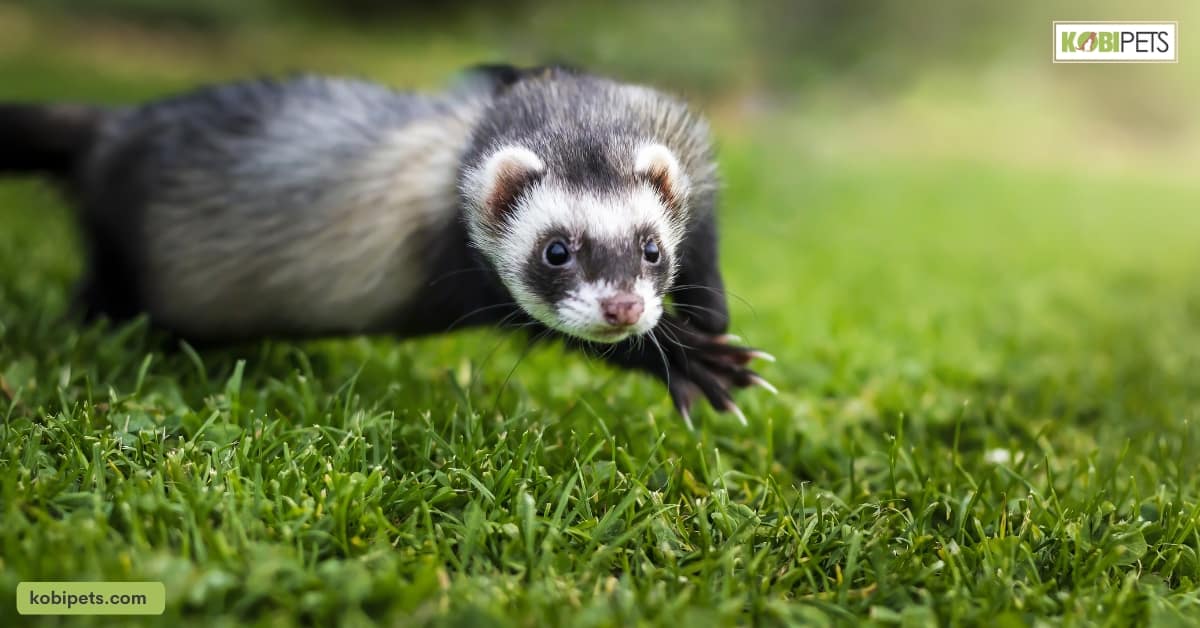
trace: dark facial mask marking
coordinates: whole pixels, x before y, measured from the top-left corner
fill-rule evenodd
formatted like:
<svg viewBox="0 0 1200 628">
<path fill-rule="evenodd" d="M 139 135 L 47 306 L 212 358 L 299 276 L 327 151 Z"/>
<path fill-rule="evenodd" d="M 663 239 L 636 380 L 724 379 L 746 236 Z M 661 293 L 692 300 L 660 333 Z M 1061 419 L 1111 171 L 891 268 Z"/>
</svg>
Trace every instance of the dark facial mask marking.
<svg viewBox="0 0 1200 628">
<path fill-rule="evenodd" d="M 642 264 L 641 247 L 632 237 L 628 241 L 616 242 L 587 238 L 579 253 L 578 258 L 584 280 L 589 282 L 608 281 L 623 290 L 631 290 L 633 282 L 641 275 Z"/>
<path fill-rule="evenodd" d="M 609 282 L 616 290 L 632 291 L 638 278 L 648 279 L 660 296 L 667 290 L 671 262 L 670 253 L 659 243 L 660 256 L 658 264 L 647 264 L 644 259 L 644 244 L 656 234 L 650 226 L 633 230 L 633 235 L 620 241 L 613 241 L 588 237 L 572 238 L 561 230 L 549 231 L 543 234 L 535 248 L 528 253 L 521 271 L 529 290 L 542 302 L 553 306 L 567 297 L 568 293 L 583 283 Z M 556 240 L 567 242 L 572 250 L 573 262 L 564 267 L 549 266 L 544 260 L 545 247 Z"/>
</svg>

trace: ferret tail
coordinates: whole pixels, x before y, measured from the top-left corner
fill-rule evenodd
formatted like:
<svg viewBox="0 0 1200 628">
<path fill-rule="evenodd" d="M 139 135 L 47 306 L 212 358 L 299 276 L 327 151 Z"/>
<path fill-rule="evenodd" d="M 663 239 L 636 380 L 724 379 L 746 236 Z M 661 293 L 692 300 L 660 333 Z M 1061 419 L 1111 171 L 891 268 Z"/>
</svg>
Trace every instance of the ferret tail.
<svg viewBox="0 0 1200 628">
<path fill-rule="evenodd" d="M 80 160 L 92 144 L 105 113 L 103 108 L 80 105 L 0 102 L 0 175 L 21 174 L 40 174 L 68 180 L 75 172 Z"/>
</svg>

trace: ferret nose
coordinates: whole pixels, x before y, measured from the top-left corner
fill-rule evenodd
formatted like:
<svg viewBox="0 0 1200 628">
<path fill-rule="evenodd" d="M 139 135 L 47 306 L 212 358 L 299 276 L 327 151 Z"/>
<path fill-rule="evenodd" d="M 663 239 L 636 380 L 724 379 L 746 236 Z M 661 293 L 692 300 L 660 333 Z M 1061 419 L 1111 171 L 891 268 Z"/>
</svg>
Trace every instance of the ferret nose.
<svg viewBox="0 0 1200 628">
<path fill-rule="evenodd" d="M 613 326 L 631 326 L 638 322 L 644 310 L 644 301 L 640 296 L 633 294 L 620 294 L 600 301 L 605 322 Z"/>
</svg>

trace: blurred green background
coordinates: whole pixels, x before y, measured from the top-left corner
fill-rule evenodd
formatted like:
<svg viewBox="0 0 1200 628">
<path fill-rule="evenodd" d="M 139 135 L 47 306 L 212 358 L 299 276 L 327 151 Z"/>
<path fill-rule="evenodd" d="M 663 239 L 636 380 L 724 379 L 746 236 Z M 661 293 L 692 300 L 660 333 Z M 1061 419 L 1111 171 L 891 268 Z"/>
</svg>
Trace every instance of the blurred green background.
<svg viewBox="0 0 1200 628">
<path fill-rule="evenodd" d="M 374 0 L 196 0 L 188 3 L 159 0 L 28 0 L 0 6 L 0 60 L 6 67 L 5 97 L 90 97 L 119 102 L 205 81 L 301 70 L 362 75 L 400 86 L 433 87 L 463 65 L 490 59 L 526 63 L 562 61 L 680 92 L 701 104 L 728 136 L 766 128 L 778 149 L 798 159 L 895 156 L 1007 162 L 1093 172 L 1131 168 L 1183 170 L 1197 158 L 1197 122 L 1189 105 L 1200 87 L 1185 43 L 1180 65 L 1056 66 L 1048 62 L 1052 19 L 1141 19 L 1157 15 L 1186 22 L 1197 10 L 1193 2 L 1155 2 L 1133 6 L 1119 2 L 948 2 L 938 3 L 793 1 L 744 3 L 709 0 L 678 2 L 491 3 L 477 0 L 438 3 Z M 100 89 L 84 80 L 59 81 L 45 71 L 76 72 L 104 82 L 125 80 L 129 89 Z"/>
<path fill-rule="evenodd" d="M 294 356 L 286 343 L 204 358 L 212 371 L 198 380 L 186 356 L 158 353 L 137 328 L 112 335 L 62 326 L 60 318 L 80 264 L 68 213 L 41 184 L 0 185 L 0 366 L 7 413 L 0 487 L 12 492 L 0 541 L 0 582 L 75 577 L 164 579 L 171 606 L 225 617 L 324 620 L 446 609 L 526 625 L 579 613 L 595 625 L 821 618 L 1026 624 L 1051 615 L 1093 623 L 1192 621 L 1198 612 L 1200 389 L 1200 54 L 1190 38 L 1200 5 L 1193 2 L 584 2 L 447 3 L 311 0 L 35 0 L 0 4 L 0 98 L 134 102 L 212 81 L 297 71 L 359 75 L 400 87 L 437 89 L 467 64 L 559 61 L 681 93 L 712 119 L 724 183 L 721 243 L 736 332 L 780 357 L 763 371 L 782 393 L 741 393 L 751 427 L 705 412 L 696 435 L 681 428 L 660 386 L 545 347 L 524 356 L 519 339 L 500 346 L 486 330 L 401 344 L 384 339 L 304 343 Z M 1181 63 L 1160 65 L 1052 65 L 1051 20 L 1173 19 L 1181 22 Z M 202 454 L 209 439 L 246 443 L 264 432 L 269 464 L 288 446 L 311 477 L 273 499 L 317 502 L 317 515 L 259 511 L 249 479 L 264 473 L 243 446 L 231 460 Z M 135 533 L 105 515 L 85 529 L 87 491 L 115 496 L 113 510 L 143 503 L 137 473 L 107 475 L 105 462 L 195 488 L 167 495 Z M 146 426 L 172 430 L 168 442 L 200 445 L 132 463 L 122 448 L 68 456 L 74 443 L 134 437 Z M 552 525 L 513 505 L 514 485 L 548 504 L 573 503 L 585 484 L 588 515 Z M 393 445 L 381 468 L 327 434 L 325 423 L 362 435 L 364 421 Z M 474 473 L 498 498 L 480 499 L 475 486 L 453 485 L 463 502 L 425 502 L 445 478 L 442 468 Z M 111 399 L 80 435 L 49 421 L 91 398 L 106 389 Z M 229 522 L 245 516 L 245 528 L 210 524 L 199 505 L 210 480 L 177 469 L 208 468 Z M 367 496 L 338 488 L 354 471 L 382 487 Z M 463 541 L 486 522 L 491 535 L 459 563 Z M 203 540 L 207 555 L 163 530 L 178 528 Z M 308 575 L 281 581 L 265 565 Z M 26 484 L 39 474 L 57 474 L 62 483 Z M 355 529 L 354 544 L 321 531 Z M 249 355 L 245 377 L 231 365 Z"/>
</svg>

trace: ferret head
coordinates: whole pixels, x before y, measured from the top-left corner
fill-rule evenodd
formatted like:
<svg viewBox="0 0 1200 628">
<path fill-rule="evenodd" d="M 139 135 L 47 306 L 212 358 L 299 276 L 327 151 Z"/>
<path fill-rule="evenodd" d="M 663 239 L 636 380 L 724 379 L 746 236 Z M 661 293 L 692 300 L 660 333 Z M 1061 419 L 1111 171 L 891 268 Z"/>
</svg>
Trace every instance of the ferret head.
<svg viewBox="0 0 1200 628">
<path fill-rule="evenodd" d="M 687 220 L 689 181 L 678 157 L 663 144 L 650 140 L 575 145 L 572 151 L 551 153 L 545 143 L 502 143 L 482 152 L 475 164 L 464 170 L 462 184 L 472 244 L 482 252 L 523 311 L 555 330 L 589 341 L 611 343 L 648 332 L 657 324 L 664 310 L 664 297 L 674 279 Z"/>
</svg>

